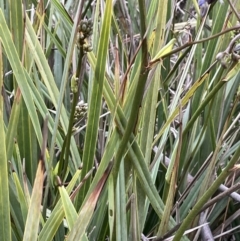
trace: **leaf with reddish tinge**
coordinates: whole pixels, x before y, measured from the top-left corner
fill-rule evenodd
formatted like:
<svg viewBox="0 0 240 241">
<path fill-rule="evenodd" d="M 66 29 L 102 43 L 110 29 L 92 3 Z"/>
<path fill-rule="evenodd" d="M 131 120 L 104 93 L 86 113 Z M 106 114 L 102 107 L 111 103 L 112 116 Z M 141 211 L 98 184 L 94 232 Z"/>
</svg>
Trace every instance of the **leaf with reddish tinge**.
<svg viewBox="0 0 240 241">
<path fill-rule="evenodd" d="M 110 165 L 105 172 L 93 191 L 90 195 L 88 199 L 80 210 L 80 212 L 75 224 L 69 234 L 67 238 L 68 241 L 73 240 L 81 240 L 81 239 L 85 233 L 87 227 L 91 219 L 97 202 L 103 187 L 106 181 L 111 169 L 112 165 L 110 163 Z"/>
<path fill-rule="evenodd" d="M 33 189 L 30 202 L 30 206 L 28 212 L 25 229 L 23 240 L 24 241 L 30 241 L 37 240 L 39 228 L 39 223 L 41 211 L 41 204 L 43 188 L 44 174 L 44 164 L 42 160 L 40 160 L 38 166 L 36 176 L 34 183 Z"/>
</svg>

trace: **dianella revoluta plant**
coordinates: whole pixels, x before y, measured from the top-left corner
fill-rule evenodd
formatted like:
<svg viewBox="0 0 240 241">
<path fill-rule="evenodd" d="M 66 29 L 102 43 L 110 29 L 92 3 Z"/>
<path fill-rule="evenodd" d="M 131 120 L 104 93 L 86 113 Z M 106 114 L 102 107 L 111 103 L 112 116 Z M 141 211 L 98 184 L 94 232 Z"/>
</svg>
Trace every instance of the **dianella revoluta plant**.
<svg viewBox="0 0 240 241">
<path fill-rule="evenodd" d="M 178 1 L 158 0 L 134 0 L 130 1 L 112 0 L 61 1 L 57 0 L 0 0 L 0 141 L 0 239 L 4 241 L 46 241 L 79 240 L 83 241 L 108 240 L 112 241 L 183 240 L 240 240 L 238 231 L 240 223 L 239 203 L 240 117 L 240 12 L 238 1 L 232 0 L 217 1 L 189 0 Z"/>
</svg>

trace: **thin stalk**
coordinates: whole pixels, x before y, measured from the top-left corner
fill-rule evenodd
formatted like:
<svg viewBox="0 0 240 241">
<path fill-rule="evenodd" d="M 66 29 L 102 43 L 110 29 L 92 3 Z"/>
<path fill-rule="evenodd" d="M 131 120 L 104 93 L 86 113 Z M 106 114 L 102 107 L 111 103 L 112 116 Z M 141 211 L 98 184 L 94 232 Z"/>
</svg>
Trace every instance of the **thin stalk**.
<svg viewBox="0 0 240 241">
<path fill-rule="evenodd" d="M 72 130 L 74 122 L 74 116 L 75 110 L 78 100 L 79 94 L 79 90 L 75 91 L 72 90 L 73 94 L 72 108 L 71 111 L 69 121 L 68 129 L 67 133 L 66 138 L 64 141 L 59 163 L 58 174 L 60 177 L 63 181 L 66 174 L 68 165 L 68 161 L 70 153 L 70 145 L 72 134 Z M 78 79 L 80 75 L 81 69 L 81 64 L 83 60 L 84 52 L 82 46 L 80 49 L 78 66 L 77 68 L 76 75 L 75 75 L 77 80 Z"/>
</svg>

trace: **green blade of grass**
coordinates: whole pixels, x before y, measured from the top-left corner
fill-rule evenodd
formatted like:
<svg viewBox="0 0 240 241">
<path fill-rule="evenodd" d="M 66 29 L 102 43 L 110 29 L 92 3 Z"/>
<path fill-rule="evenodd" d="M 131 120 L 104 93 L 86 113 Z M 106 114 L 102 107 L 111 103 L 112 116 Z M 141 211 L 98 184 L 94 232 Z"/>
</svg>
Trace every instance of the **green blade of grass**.
<svg viewBox="0 0 240 241">
<path fill-rule="evenodd" d="M 3 108 L 3 97 L 1 93 L 0 98 L 0 135 L 2 139 L 0 147 L 0 169 L 1 171 L 0 180 L 0 230 L 1 240 L 6 241 L 12 240 L 11 239 L 11 232 L 10 213 L 9 190 L 8 183 L 8 170 L 7 163 L 8 163 L 6 150 L 5 135 L 4 129 Z M 3 73 L 2 54 L 2 47 L 0 43 L 0 89 L 2 89 L 3 85 Z"/>
<path fill-rule="evenodd" d="M 26 105 L 28 109 L 28 112 L 31 118 L 33 125 L 38 141 L 39 144 L 43 143 L 42 142 L 42 138 L 40 125 L 38 117 L 36 111 L 29 88 L 29 86 L 25 83 L 27 83 L 26 78 L 26 73 L 25 73 L 15 47 L 11 37 L 11 34 L 8 28 L 3 14 L 1 8 L 0 11 L 0 37 L 4 47 L 5 52 L 11 65 L 18 84 L 20 88 Z"/>
<path fill-rule="evenodd" d="M 83 156 L 83 163 L 82 176 L 83 178 L 92 167 L 94 162 L 94 157 L 96 146 L 98 130 L 99 119 L 102 101 L 101 101 L 104 82 L 104 78 L 106 62 L 110 32 L 111 21 L 112 13 L 112 1 L 108 0 L 106 3 L 106 6 L 104 16 L 103 23 L 100 36 L 100 40 L 97 53 L 97 59 L 93 86 L 88 114 L 88 121 L 85 140 Z M 79 196 L 77 203 L 77 209 L 80 207 L 89 188 L 90 180 L 87 180 L 83 187 L 80 191 Z"/>
<path fill-rule="evenodd" d="M 66 190 L 63 186 L 60 186 L 59 189 L 60 194 L 62 202 L 63 207 L 67 221 L 70 232 L 76 221 L 78 216 L 76 211 L 70 198 Z"/>
<path fill-rule="evenodd" d="M 6 148 L 8 161 L 11 158 L 13 150 L 14 144 L 14 138 L 16 137 L 17 131 L 17 125 L 19 117 L 20 111 L 20 107 L 21 95 L 20 90 L 19 88 L 16 92 L 15 98 L 14 101 L 10 118 L 6 135 Z"/>
<path fill-rule="evenodd" d="M 15 186 L 16 187 L 17 195 L 21 209 L 23 222 L 25 223 L 27 219 L 28 209 L 28 205 L 25 195 L 21 186 L 20 181 L 16 173 L 13 173 L 13 177 Z"/>
</svg>

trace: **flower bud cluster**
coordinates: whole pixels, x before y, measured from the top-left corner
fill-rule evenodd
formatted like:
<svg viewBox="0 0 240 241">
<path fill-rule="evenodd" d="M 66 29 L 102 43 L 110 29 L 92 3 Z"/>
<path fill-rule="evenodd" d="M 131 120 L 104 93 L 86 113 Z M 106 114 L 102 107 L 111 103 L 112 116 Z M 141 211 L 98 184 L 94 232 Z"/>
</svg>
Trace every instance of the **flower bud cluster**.
<svg viewBox="0 0 240 241">
<path fill-rule="evenodd" d="M 92 35 L 93 31 L 93 23 L 91 19 L 84 19 L 83 21 L 82 19 L 78 27 L 78 33 L 77 37 L 78 43 L 79 43 L 82 48 L 83 46 L 84 51 L 86 52 L 90 52 L 92 51 L 92 47 L 91 43 L 90 43 L 86 40 Z"/>
<path fill-rule="evenodd" d="M 86 114 L 88 109 L 88 105 L 87 103 L 83 103 L 81 100 L 77 105 L 75 109 L 74 117 L 74 121 L 78 121 L 83 118 Z"/>
</svg>

